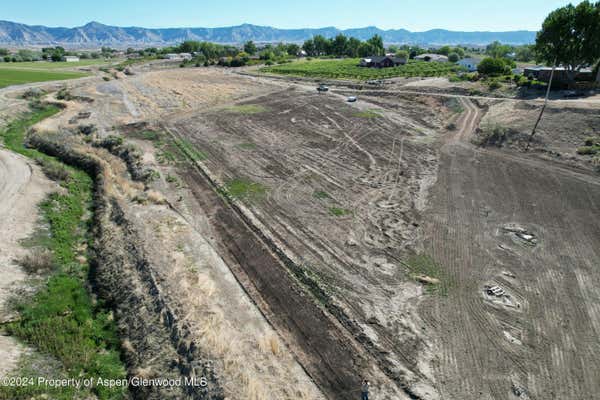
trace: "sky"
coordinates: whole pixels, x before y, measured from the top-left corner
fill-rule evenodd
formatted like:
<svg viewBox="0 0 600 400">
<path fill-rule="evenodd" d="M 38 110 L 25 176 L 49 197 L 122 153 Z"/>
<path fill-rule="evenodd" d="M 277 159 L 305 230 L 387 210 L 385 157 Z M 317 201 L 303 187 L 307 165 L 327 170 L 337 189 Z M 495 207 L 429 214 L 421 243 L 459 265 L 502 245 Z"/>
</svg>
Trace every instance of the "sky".
<svg viewBox="0 0 600 400">
<path fill-rule="evenodd" d="M 539 30 L 542 22 L 549 12 L 570 2 L 563 0 L 361 0 L 356 1 L 334 0 L 163 0 L 107 0 L 97 1 L 63 0 L 56 1 L 40 0 L 23 0 L 19 1 L 1 0 L 0 19 L 34 25 L 73 27 L 82 25 L 93 20 L 107 25 L 126 26 L 138 26 L 150 28 L 165 27 L 214 27 L 238 25 L 244 23 L 272 26 L 279 28 L 311 28 L 333 26 L 341 29 L 374 26 L 384 29 L 407 29 L 411 31 L 422 31 L 435 28 L 464 31 L 485 30 L 493 31 L 516 30 Z"/>
</svg>

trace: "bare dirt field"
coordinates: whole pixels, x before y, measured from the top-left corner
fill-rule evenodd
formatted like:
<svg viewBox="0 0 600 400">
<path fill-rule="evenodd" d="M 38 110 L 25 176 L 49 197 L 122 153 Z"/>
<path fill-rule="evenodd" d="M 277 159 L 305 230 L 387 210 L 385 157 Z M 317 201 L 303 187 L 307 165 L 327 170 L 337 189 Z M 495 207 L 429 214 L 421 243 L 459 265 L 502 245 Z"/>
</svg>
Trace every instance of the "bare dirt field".
<svg viewBox="0 0 600 400">
<path fill-rule="evenodd" d="M 595 354 L 600 346 L 596 339 L 599 327 L 598 298 L 599 227 L 597 223 L 599 214 L 600 183 L 597 176 L 574 172 L 548 163 L 538 163 L 498 151 L 483 151 L 467 144 L 468 137 L 457 136 L 442 146 L 438 180 L 433 190 L 425 227 L 425 247 L 443 267 L 454 287 L 442 302 L 431 299 L 423 303 L 420 310 L 437 333 L 441 352 L 439 362 L 439 388 L 445 398 L 484 399 L 535 398 L 591 399 L 596 397 L 600 367 Z M 462 124 L 471 131 L 480 112 L 474 105 L 464 102 L 467 110 Z M 487 284 L 501 286 L 508 294 L 500 298 L 488 295 L 483 286 Z M 522 235 L 523 230 L 535 238 Z M 568 132 L 561 133 L 568 138 Z"/>
<path fill-rule="evenodd" d="M 471 143 L 486 111 L 493 117 L 509 106 L 512 117 L 498 120 L 521 121 L 523 131 L 533 116 L 519 110 L 540 109 L 525 102 L 478 101 L 458 100 L 459 104 L 448 104 L 448 97 L 397 93 L 362 93 L 363 104 L 356 108 L 344 104 L 342 97 L 312 94 L 299 90 L 281 90 L 249 101 L 211 109 L 173 123 L 171 129 L 205 155 L 202 165 L 225 187 L 241 179 L 261 185 L 265 195 L 245 199 L 251 211 L 279 246 L 289 251 L 331 298 L 335 315 L 356 338 L 391 378 L 410 388 L 412 395 L 428 398 L 498 398 L 554 396 L 558 395 L 593 398 L 594 372 L 582 378 L 576 366 L 595 365 L 589 354 L 598 345 L 591 340 L 597 320 L 597 296 L 593 294 L 594 268 L 599 258 L 593 244 L 599 242 L 595 219 L 598 184 L 596 175 L 572 170 L 539 157 L 476 147 Z M 576 105 L 551 108 L 539 134 L 540 142 L 574 142 L 596 126 L 597 110 L 588 104 Z M 410 278 L 409 255 L 419 251 L 435 259 L 447 289 L 447 296 L 425 296 Z M 499 299 L 486 295 L 485 285 L 499 285 L 506 293 Z M 553 328 L 558 315 L 572 329 L 566 333 Z M 540 241 L 533 245 L 517 236 L 520 229 Z M 576 136 L 566 134 L 568 121 L 578 121 Z M 576 314 L 590 327 L 577 330 Z M 567 357 L 567 347 L 578 345 L 575 356 Z M 452 122 L 458 125 L 455 131 L 443 129 Z M 433 181 L 432 196 L 426 195 Z M 561 279 L 570 274 L 576 279 Z"/>
</svg>

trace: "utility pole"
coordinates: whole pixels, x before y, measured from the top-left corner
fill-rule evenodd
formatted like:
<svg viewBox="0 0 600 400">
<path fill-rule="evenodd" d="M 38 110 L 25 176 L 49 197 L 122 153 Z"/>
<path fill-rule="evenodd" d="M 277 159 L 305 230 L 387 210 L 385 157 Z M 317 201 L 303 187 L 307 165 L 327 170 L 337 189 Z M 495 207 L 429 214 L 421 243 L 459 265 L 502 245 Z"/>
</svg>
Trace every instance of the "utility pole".
<svg viewBox="0 0 600 400">
<path fill-rule="evenodd" d="M 528 140 L 527 145 L 525 151 L 529 151 L 530 144 L 536 132 L 536 130 L 540 122 L 547 104 L 549 95 L 551 88 L 557 60 L 555 59 L 552 69 L 547 89 L 544 101 L 544 103 L 540 111 L 540 113 L 534 126 L 531 134 Z"/>
</svg>

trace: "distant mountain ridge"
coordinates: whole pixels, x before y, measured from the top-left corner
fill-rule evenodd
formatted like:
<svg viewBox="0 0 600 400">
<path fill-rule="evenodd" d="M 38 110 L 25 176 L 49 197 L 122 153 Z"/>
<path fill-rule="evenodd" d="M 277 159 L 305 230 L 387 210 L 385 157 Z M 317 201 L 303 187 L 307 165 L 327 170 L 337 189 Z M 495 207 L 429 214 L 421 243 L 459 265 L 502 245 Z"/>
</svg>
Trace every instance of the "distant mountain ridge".
<svg viewBox="0 0 600 400">
<path fill-rule="evenodd" d="M 340 33 L 365 40 L 376 34 L 381 35 L 385 43 L 442 45 L 447 44 L 460 44 L 483 45 L 497 40 L 503 43 L 516 44 L 525 44 L 535 42 L 535 32 L 527 30 L 499 32 L 467 32 L 436 29 L 420 32 L 413 32 L 403 29 L 382 30 L 376 27 L 370 27 L 341 30 L 334 27 L 295 29 L 284 29 L 246 24 L 237 26 L 213 28 L 161 28 L 153 29 L 137 27 L 119 27 L 106 25 L 96 22 L 92 22 L 80 27 L 69 28 L 22 24 L 8 21 L 0 21 L 0 45 L 18 46 L 60 45 L 72 48 L 77 47 L 110 46 L 120 47 L 129 46 L 171 45 L 187 40 L 211 41 L 218 43 L 242 43 L 249 40 L 257 42 L 300 42 L 317 35 L 332 37 Z"/>
</svg>

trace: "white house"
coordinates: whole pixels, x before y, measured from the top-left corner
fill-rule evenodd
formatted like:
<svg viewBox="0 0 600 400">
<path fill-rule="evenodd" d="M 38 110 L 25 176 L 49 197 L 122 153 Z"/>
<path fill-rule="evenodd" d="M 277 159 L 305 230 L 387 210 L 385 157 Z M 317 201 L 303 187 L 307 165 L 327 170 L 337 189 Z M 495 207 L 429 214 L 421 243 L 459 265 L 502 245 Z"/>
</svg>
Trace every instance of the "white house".
<svg viewBox="0 0 600 400">
<path fill-rule="evenodd" d="M 81 59 L 77 56 L 65 56 L 64 58 L 66 62 L 79 62 L 80 60 Z"/>
<path fill-rule="evenodd" d="M 180 54 L 172 53 L 167 53 L 169 54 L 165 54 L 165 58 L 169 60 L 177 60 L 182 58 L 178 55 Z"/>
<path fill-rule="evenodd" d="M 179 53 L 179 57 L 182 59 L 187 60 L 191 60 L 192 58 L 192 54 L 190 53 Z"/>
<path fill-rule="evenodd" d="M 456 64 L 461 66 L 465 68 L 470 72 L 473 72 L 477 70 L 477 67 L 481 60 L 482 59 L 476 58 L 466 58 L 459 60 Z"/>
<path fill-rule="evenodd" d="M 430 53 L 426 53 L 413 57 L 417 60 L 431 62 L 429 61 L 436 62 L 446 62 L 448 61 L 448 57 L 444 55 Z"/>
</svg>

